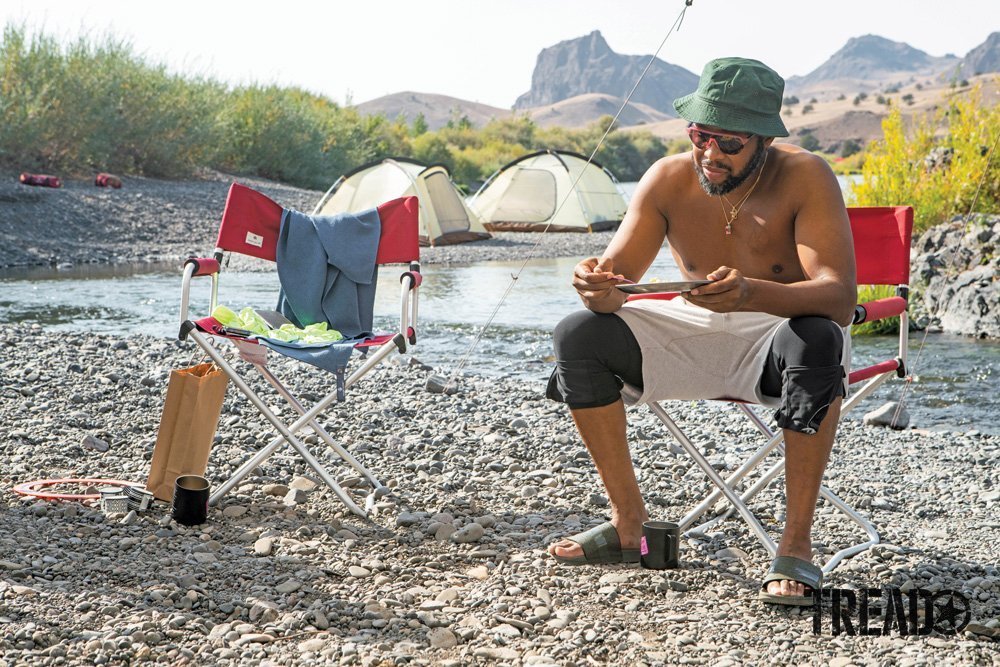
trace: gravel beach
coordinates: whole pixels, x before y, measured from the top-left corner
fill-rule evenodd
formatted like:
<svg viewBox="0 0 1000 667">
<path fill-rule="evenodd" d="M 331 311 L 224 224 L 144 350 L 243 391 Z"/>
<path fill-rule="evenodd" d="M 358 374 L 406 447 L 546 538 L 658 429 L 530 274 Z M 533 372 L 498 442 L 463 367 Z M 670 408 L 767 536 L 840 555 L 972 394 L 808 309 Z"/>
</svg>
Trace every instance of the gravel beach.
<svg viewBox="0 0 1000 667">
<path fill-rule="evenodd" d="M 11 326 L 0 333 L 3 432 L 0 452 L 0 664 L 133 664 L 144 661 L 190 665 L 391 664 L 708 664 L 922 665 L 1000 664 L 996 630 L 1000 616 L 999 439 L 974 432 L 934 433 L 843 424 L 827 479 L 841 496 L 873 517 L 886 543 L 844 564 L 825 583 L 838 587 L 897 587 L 959 591 L 970 600 L 974 625 L 960 635 L 833 636 L 827 615 L 821 634 L 814 634 L 811 612 L 766 609 L 754 598 L 768 558 L 739 520 L 726 521 L 714 532 L 681 540 L 682 569 L 656 572 L 635 566 L 573 567 L 556 565 L 543 551 L 548 542 L 604 520 L 608 502 L 565 408 L 544 399 L 540 384 L 466 376 L 453 397 L 424 391 L 428 369 L 414 360 L 379 370 L 325 419 L 330 432 L 393 489 L 368 523 L 351 515 L 285 450 L 268 460 L 195 529 L 173 524 L 164 502 L 139 515 L 106 515 L 76 502 L 34 501 L 9 492 L 16 483 L 45 478 L 92 477 L 145 481 L 170 369 L 200 361 L 191 344 L 152 338 L 121 339 L 83 334 L 50 335 L 37 328 Z M 641 483 L 654 518 L 678 520 L 707 487 L 644 408 L 631 416 L 630 436 Z M 230 386 L 207 476 L 217 484 L 268 436 L 263 419 L 248 409 Z M 713 403 L 692 403 L 680 418 L 719 469 L 730 468 L 751 443 L 748 429 Z M 814 538 L 818 560 L 854 536 L 820 505 Z M 775 490 L 753 503 L 774 531 L 782 518 L 782 498 Z M 294 373 L 291 386 L 302 395 L 321 396 L 327 388 Z M 331 461 L 335 475 L 350 486 L 358 480 Z"/>
<path fill-rule="evenodd" d="M 303 665 L 500 664 L 523 665 L 1000 665 L 1000 437 L 976 432 L 896 431 L 843 422 L 826 480 L 836 493 L 874 520 L 884 543 L 842 565 L 823 583 L 837 588 L 954 591 L 969 602 L 972 623 L 961 634 L 834 636 L 828 606 L 817 635 L 811 610 L 771 609 L 755 600 L 769 558 L 738 518 L 682 540 L 680 570 L 652 571 L 633 566 L 573 567 L 558 565 L 545 554 L 546 544 L 607 519 L 607 498 L 565 407 L 544 399 L 542 383 L 465 374 L 455 395 L 429 394 L 424 383 L 434 370 L 420 362 L 420 347 L 365 379 L 323 418 L 328 431 L 394 491 L 377 502 L 370 522 L 353 516 L 289 449 L 272 456 L 193 529 L 172 523 L 165 502 L 141 513 L 105 515 L 92 505 L 31 499 L 11 492 L 16 484 L 52 477 L 146 480 L 170 371 L 202 361 L 195 345 L 161 338 L 46 332 L 41 327 L 6 324 L 0 338 L 0 665 Z M 211 249 L 230 177 L 217 173 L 195 183 L 126 178 L 123 190 L 105 191 L 72 179 L 61 191 L 0 185 L 0 267 L 172 260 Z M 707 491 L 709 486 L 644 407 L 631 412 L 629 434 L 637 473 L 653 518 L 678 521 Z M 425 250 L 425 263 L 598 254 L 611 234 L 502 234 L 475 244 Z M 719 470 L 733 469 L 757 443 L 748 423 L 718 403 L 692 402 L 674 415 Z M 266 423 L 230 385 L 207 475 L 217 485 L 270 437 Z M 821 503 L 814 533 L 817 563 L 858 536 Z M 273 368 L 300 397 L 319 398 L 329 386 L 272 355 Z M 308 211 L 322 193 L 242 178 L 284 204 Z M 776 537 L 784 519 L 780 483 L 752 503 Z M 360 502 L 364 495 L 357 478 L 318 446 L 313 448 Z"/>
<path fill-rule="evenodd" d="M 263 192 L 283 206 L 309 212 L 324 194 L 260 179 L 211 172 L 199 180 L 174 181 L 129 177 L 120 190 L 95 187 L 91 181 L 66 179 L 62 188 L 54 189 L 19 185 L 16 174 L 0 174 L 0 268 L 170 261 L 212 252 L 229 187 L 234 180 Z M 576 234 L 570 233 L 548 234 L 499 232 L 490 239 L 458 245 L 421 249 L 423 263 L 466 263 L 493 260 L 519 260 L 538 257 L 584 257 L 604 250 L 613 233 Z M 236 256 L 233 267 L 251 271 L 261 264 Z"/>
</svg>

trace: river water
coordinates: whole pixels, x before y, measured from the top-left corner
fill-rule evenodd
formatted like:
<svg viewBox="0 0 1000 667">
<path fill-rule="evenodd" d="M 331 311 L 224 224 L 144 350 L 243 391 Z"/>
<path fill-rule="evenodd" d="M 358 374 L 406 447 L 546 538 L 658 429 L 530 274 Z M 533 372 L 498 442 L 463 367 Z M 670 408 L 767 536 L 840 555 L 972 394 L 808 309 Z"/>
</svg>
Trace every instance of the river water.
<svg viewBox="0 0 1000 667">
<path fill-rule="evenodd" d="M 521 262 L 486 262 L 473 265 L 425 266 L 420 298 L 420 338 L 414 356 L 441 372 L 452 373 L 464 362 L 464 371 L 487 375 L 513 375 L 538 383 L 540 392 L 551 367 L 551 329 L 560 319 L 580 306 L 568 280 L 576 258 L 536 259 L 527 264 L 480 341 L 468 355 L 470 345 L 508 289 Z M 176 266 L 148 265 L 108 267 L 83 266 L 61 271 L 46 268 L 0 272 L 0 322 L 37 323 L 49 331 L 87 331 L 123 335 L 139 333 L 165 337 L 176 336 L 181 275 Z M 904 391 L 913 426 L 934 429 L 977 430 L 1000 434 L 1000 344 L 949 335 L 912 332 L 910 361 L 917 379 Z M 236 309 L 247 305 L 273 309 L 278 286 L 274 273 L 223 273 L 219 302 Z M 389 266 L 380 273 L 375 326 L 389 328 L 398 312 L 398 272 Z M 854 337 L 855 364 L 870 363 L 891 357 L 896 337 Z M 903 382 L 889 382 L 848 418 L 859 419 L 862 412 L 904 395 Z M 663 250 L 647 275 L 666 280 L 680 277 L 669 251 Z M 200 281 L 204 290 L 193 289 L 192 315 L 203 315 L 208 306 L 208 281 Z"/>
</svg>

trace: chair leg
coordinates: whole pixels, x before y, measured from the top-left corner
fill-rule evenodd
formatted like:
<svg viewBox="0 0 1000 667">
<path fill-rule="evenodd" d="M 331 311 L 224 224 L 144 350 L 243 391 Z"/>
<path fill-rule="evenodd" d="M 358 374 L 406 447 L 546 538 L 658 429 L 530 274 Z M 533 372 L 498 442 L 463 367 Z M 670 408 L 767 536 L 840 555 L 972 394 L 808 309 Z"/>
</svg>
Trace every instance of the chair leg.
<svg viewBox="0 0 1000 667">
<path fill-rule="evenodd" d="M 874 525 L 841 499 L 825 485 L 820 485 L 819 495 L 860 527 L 868 535 L 868 540 L 844 548 L 833 554 L 822 569 L 828 574 L 844 559 L 862 552 L 879 543 L 880 537 Z M 759 416 L 752 408 L 744 404 L 739 405 L 765 437 L 779 440 L 778 449 L 782 458 L 757 481 L 742 497 L 745 503 L 782 472 L 784 468 L 784 454 L 783 439 L 780 432 L 776 434 Z M 841 411 L 841 417 L 859 401 L 892 376 L 888 373 L 873 379 L 854 395 Z"/>
<path fill-rule="evenodd" d="M 316 419 L 310 419 L 307 424 L 338 456 L 349 464 L 372 484 L 375 489 L 383 486 L 373 474 L 359 462 L 351 454 L 332 438 Z M 301 416 L 306 415 L 308 411 L 296 397 L 292 395 L 276 377 L 265 367 L 257 366 L 258 370 L 264 376 L 280 395 L 284 397 Z"/>
<path fill-rule="evenodd" d="M 773 449 L 777 449 L 782 458 L 770 468 L 750 487 L 738 498 L 744 506 L 760 491 L 768 486 L 784 469 L 784 456 L 783 437 L 781 432 L 775 433 L 759 416 L 752 408 L 744 404 L 739 404 L 739 408 L 747 415 L 758 430 L 769 439 L 768 444 L 760 449 L 735 473 L 727 481 L 729 485 L 740 479 Z M 860 527 L 868 535 L 868 540 L 847 547 L 833 554 L 822 569 L 828 574 L 844 559 L 862 552 L 879 543 L 880 538 L 873 524 L 857 512 L 825 486 L 821 485 L 819 495 Z M 728 509 L 693 529 L 702 531 L 731 516 L 734 511 L 738 511 L 738 505 L 734 504 Z M 718 489 L 708 496 L 689 516 L 697 517 L 713 504 L 722 494 Z M 875 388 L 866 386 L 868 393 Z M 884 382 L 884 377 L 879 383 Z"/>
<path fill-rule="evenodd" d="M 251 402 L 293 448 L 352 512 L 363 517 L 367 514 L 352 500 L 317 459 L 311 453 L 308 449 L 273 413 L 262 400 L 222 356 L 216 348 L 199 332 L 191 332 L 191 335 L 219 367 L 223 369 L 237 387 Z M 304 416 L 298 420 L 303 423 L 292 427 L 297 430 L 316 415 L 309 415 L 308 419 Z M 216 492 L 216 503 L 221 495 Z M 226 488 L 227 492 L 232 486 Z"/>
<path fill-rule="evenodd" d="M 772 557 L 777 553 L 777 546 L 758 520 L 748 508 L 709 463 L 701 453 L 678 427 L 672 419 L 660 405 L 654 402 L 648 406 L 664 424 L 685 450 L 699 466 L 736 509 Z M 681 522 L 681 530 L 691 523 L 695 517 L 688 514 Z"/>
</svg>

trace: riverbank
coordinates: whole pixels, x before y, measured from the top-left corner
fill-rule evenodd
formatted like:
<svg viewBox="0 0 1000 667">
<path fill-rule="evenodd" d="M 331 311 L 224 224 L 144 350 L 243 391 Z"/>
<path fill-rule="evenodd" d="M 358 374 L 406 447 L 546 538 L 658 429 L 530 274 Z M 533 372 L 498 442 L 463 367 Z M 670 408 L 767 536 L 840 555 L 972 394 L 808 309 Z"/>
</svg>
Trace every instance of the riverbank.
<svg viewBox="0 0 1000 667">
<path fill-rule="evenodd" d="M 170 181 L 129 176 L 120 190 L 95 187 L 91 181 L 67 180 L 59 190 L 20 185 L 15 174 L 0 174 L 0 268 L 90 264 L 122 264 L 173 261 L 212 252 L 229 186 L 234 180 L 263 192 L 283 206 L 310 212 L 324 193 L 253 178 L 238 177 L 207 171 L 201 180 Z M 590 234 L 501 233 L 488 240 L 467 244 L 421 249 L 423 263 L 467 263 L 496 260 L 521 260 L 534 257 L 583 257 L 602 252 L 613 232 Z M 253 263 L 241 262 L 238 266 L 252 269 Z"/>
<path fill-rule="evenodd" d="M 468 376 L 454 397 L 425 392 L 426 369 L 418 365 L 387 367 L 349 393 L 349 410 L 331 410 L 324 422 L 355 456 L 376 471 L 398 496 L 380 501 L 371 523 L 347 514 L 334 496 L 309 480 L 310 471 L 286 450 L 272 457 L 196 529 L 175 525 L 163 503 L 138 516 L 107 516 L 76 503 L 35 502 L 10 493 L 12 485 L 46 477 L 98 477 L 145 481 L 169 371 L 199 361 L 191 345 L 158 338 L 44 333 L 40 328 L 14 325 L 0 332 L 0 421 L 6 426 L 0 449 L 0 664 L 121 664 L 145 660 L 176 664 L 250 665 L 316 661 L 326 664 L 589 664 L 885 664 L 996 664 L 996 643 L 981 634 L 914 636 L 832 636 L 828 615 L 818 636 L 808 612 L 768 609 L 754 599 L 768 558 L 738 519 L 681 545 L 682 570 L 655 572 L 629 566 L 575 568 L 555 565 L 543 551 L 552 540 L 602 521 L 609 509 L 599 479 L 564 407 L 544 399 L 541 383 Z M 975 432 L 890 431 L 844 422 L 826 479 L 840 496 L 873 517 L 885 544 L 845 563 L 826 585 L 959 591 L 970 600 L 973 618 L 990 634 L 1000 618 L 1000 499 L 1000 438 Z M 639 409 L 630 418 L 629 433 L 641 485 L 654 518 L 678 520 L 706 488 L 653 417 Z M 208 475 L 215 485 L 266 438 L 264 420 L 247 409 L 230 386 Z M 714 403 L 695 403 L 676 415 L 720 469 L 730 467 L 752 446 L 743 430 L 733 439 L 734 416 Z M 821 504 L 814 535 L 817 561 L 855 536 Z M 277 359 L 276 370 L 300 393 L 320 395 L 326 388 Z M 781 494 L 766 491 L 755 504 L 774 533 L 783 519 Z M 351 486 L 353 476 L 332 462 L 335 477 Z M 459 544 L 448 536 L 461 527 L 473 540 Z"/>
</svg>

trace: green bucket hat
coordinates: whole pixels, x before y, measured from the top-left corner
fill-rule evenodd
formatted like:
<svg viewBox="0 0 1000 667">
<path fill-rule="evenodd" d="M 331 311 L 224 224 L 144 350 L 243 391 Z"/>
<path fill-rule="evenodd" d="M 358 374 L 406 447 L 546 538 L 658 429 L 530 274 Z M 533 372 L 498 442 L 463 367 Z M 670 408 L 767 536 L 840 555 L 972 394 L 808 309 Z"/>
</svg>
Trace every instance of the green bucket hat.
<svg viewBox="0 0 1000 667">
<path fill-rule="evenodd" d="M 774 71 L 762 63 L 751 59 L 731 57 L 712 60 L 704 67 L 696 92 L 674 100 L 673 106 L 681 118 L 698 124 L 709 125 L 736 132 L 743 132 L 768 137 L 784 137 L 789 135 L 780 117 L 784 84 L 784 80 Z"/>
</svg>

